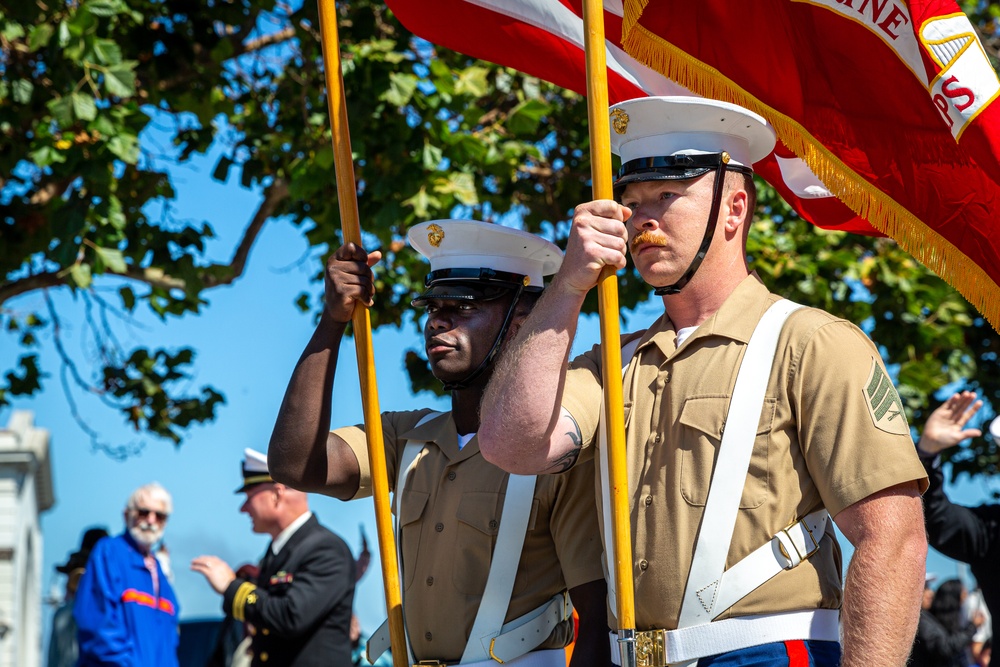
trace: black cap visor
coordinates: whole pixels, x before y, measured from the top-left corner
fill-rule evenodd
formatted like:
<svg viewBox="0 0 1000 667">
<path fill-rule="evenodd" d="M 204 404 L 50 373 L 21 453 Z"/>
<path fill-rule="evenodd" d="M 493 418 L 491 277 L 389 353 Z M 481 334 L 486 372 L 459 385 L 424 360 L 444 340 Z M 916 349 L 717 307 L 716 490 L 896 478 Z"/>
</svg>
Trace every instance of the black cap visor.
<svg viewBox="0 0 1000 667">
<path fill-rule="evenodd" d="M 424 307 L 428 299 L 482 301 L 488 301 L 496 299 L 522 287 L 527 291 L 539 291 L 542 286 L 524 286 L 525 276 L 521 274 L 510 273 L 484 268 L 482 269 L 446 269 L 430 272 L 425 281 L 426 291 L 411 301 L 412 307 Z"/>
<path fill-rule="evenodd" d="M 475 285 L 467 283 L 443 283 L 439 282 L 411 301 L 411 305 L 415 307 L 426 307 L 426 301 L 433 299 L 447 300 L 488 301 L 496 299 L 511 292 L 515 286 L 483 285 Z"/>
<path fill-rule="evenodd" d="M 615 199 L 620 199 L 626 186 L 633 183 L 663 180 L 685 180 L 699 177 L 716 169 L 719 163 L 720 153 L 711 154 L 681 155 L 640 158 L 626 162 L 619 170 L 613 185 Z M 750 172 L 748 168 L 734 166 L 733 169 Z"/>
</svg>

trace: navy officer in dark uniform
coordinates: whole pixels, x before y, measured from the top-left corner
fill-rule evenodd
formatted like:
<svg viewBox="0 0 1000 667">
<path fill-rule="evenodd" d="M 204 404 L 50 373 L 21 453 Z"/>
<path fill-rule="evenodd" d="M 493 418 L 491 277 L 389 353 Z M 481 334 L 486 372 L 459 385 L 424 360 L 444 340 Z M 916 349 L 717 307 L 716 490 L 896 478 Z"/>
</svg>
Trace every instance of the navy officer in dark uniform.
<svg viewBox="0 0 1000 667">
<path fill-rule="evenodd" d="M 244 483 L 236 492 L 247 494 L 242 509 L 252 520 L 254 532 L 271 534 L 272 540 L 261 562 L 258 582 L 252 582 L 237 577 L 231 567 L 216 556 L 202 556 L 192 560 L 191 569 L 204 575 L 212 587 L 223 596 L 223 609 L 226 614 L 249 624 L 252 637 L 253 666 L 274 665 L 296 667 L 349 665 L 351 661 L 349 631 L 355 584 L 354 559 L 347 545 L 340 537 L 321 525 L 309 509 L 306 494 L 274 481 L 268 473 L 266 455 L 247 448 L 242 470 Z"/>
</svg>

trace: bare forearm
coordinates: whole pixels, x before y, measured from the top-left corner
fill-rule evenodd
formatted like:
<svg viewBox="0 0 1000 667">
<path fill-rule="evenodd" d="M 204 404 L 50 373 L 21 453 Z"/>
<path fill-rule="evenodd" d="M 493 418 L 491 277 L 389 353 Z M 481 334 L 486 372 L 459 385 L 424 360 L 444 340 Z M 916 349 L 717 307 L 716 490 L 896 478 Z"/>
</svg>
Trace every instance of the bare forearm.
<svg viewBox="0 0 1000 667">
<path fill-rule="evenodd" d="M 331 321 L 325 313 L 294 369 L 280 408 L 268 447 L 268 461 L 270 472 L 276 480 L 302 490 L 313 491 L 321 490 L 326 483 L 328 466 L 327 445 L 331 413 L 332 392 L 340 344 L 347 324 Z"/>
<path fill-rule="evenodd" d="M 565 452 L 554 450 L 549 444 L 559 413 L 568 355 L 573 340 L 584 295 L 561 290 L 555 282 L 542 297 L 514 340 L 504 352 L 487 389 L 482 403 L 479 439 L 481 451 L 487 460 L 510 472 L 522 474 L 545 472 Z"/>
<path fill-rule="evenodd" d="M 881 526 L 887 530 L 858 543 L 847 574 L 842 615 L 843 667 L 869 665 L 902 666 L 906 664 L 918 622 L 927 549 L 921 523 L 919 529 L 894 532 L 890 526 Z"/>
</svg>

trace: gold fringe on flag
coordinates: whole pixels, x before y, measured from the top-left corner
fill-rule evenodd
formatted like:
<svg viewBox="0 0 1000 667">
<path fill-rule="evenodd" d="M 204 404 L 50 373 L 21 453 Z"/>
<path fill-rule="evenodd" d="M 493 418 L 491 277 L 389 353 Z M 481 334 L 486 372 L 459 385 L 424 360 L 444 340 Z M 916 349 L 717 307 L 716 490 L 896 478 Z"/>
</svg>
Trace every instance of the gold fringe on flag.
<svg viewBox="0 0 1000 667">
<path fill-rule="evenodd" d="M 649 0 L 624 0 L 623 47 L 628 54 L 672 80 L 702 96 L 738 104 L 763 116 L 772 124 L 779 139 L 802 160 L 838 199 L 878 230 L 895 240 L 902 248 L 950 284 L 980 311 L 995 330 L 1000 331 L 1000 289 L 985 271 L 949 241 L 841 161 L 799 123 L 757 100 L 716 69 L 698 60 L 637 23 Z"/>
</svg>

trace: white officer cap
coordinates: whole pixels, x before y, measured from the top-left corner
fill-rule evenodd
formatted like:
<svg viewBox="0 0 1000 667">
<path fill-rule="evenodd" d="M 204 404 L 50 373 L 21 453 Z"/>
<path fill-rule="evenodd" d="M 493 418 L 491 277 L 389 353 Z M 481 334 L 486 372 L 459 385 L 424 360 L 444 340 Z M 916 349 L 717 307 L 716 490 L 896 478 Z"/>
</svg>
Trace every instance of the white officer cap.
<svg viewBox="0 0 1000 667">
<path fill-rule="evenodd" d="M 241 471 L 243 479 L 243 485 L 235 491 L 241 493 L 256 485 L 266 483 L 274 483 L 274 479 L 270 476 L 267 464 L 267 455 L 249 448 L 245 448 L 244 453 L 244 458 L 241 465 Z"/>
<path fill-rule="evenodd" d="M 622 168 L 615 183 L 616 192 L 630 182 L 667 179 L 678 180 L 697 177 L 712 170 L 712 166 L 703 166 L 700 161 L 677 156 L 717 155 L 724 152 L 731 156 L 727 166 L 750 170 L 753 163 L 765 157 L 773 150 L 776 140 L 773 130 L 760 115 L 734 104 L 706 98 L 683 96 L 634 98 L 611 106 L 611 151 L 621 157 Z"/>
<path fill-rule="evenodd" d="M 497 298 L 509 290 L 522 286 L 529 291 L 542 290 L 544 277 L 556 273 L 562 261 L 562 251 L 554 244 L 532 233 L 480 221 L 450 219 L 423 222 L 411 227 L 408 233 L 409 244 L 430 261 L 430 271 L 425 280 L 426 291 L 412 301 L 412 305 L 419 306 L 428 298 L 484 300 Z"/>
</svg>

